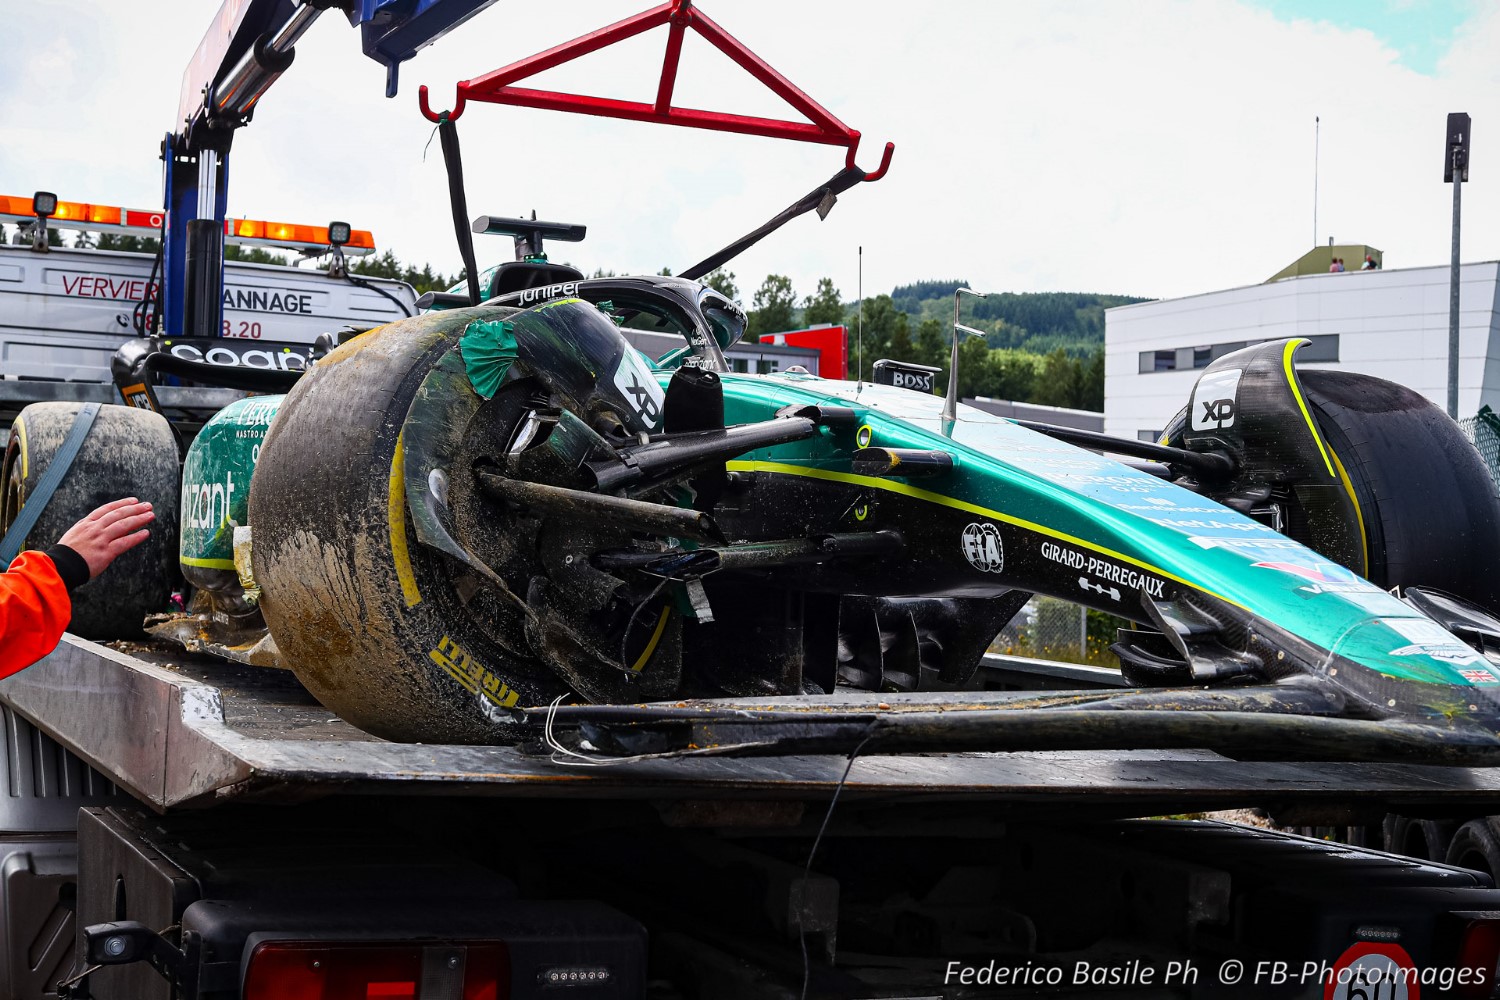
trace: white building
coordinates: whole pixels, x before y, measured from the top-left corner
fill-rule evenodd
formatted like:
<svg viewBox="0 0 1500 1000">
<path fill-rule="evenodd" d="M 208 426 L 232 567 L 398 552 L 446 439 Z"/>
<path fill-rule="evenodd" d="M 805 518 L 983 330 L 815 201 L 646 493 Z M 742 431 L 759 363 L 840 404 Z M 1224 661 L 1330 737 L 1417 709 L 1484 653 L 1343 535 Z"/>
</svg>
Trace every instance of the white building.
<svg viewBox="0 0 1500 1000">
<path fill-rule="evenodd" d="M 1113 308 L 1106 312 L 1105 432 L 1116 436 L 1154 438 L 1186 402 L 1202 369 L 1218 356 L 1257 342 L 1303 336 L 1313 342 L 1296 355 L 1299 368 L 1336 368 L 1363 373 L 1405 384 L 1446 410 L 1450 268 L 1445 266 L 1306 274 L 1257 285 Z M 1473 416 L 1484 403 L 1500 411 L 1500 261 L 1462 265 L 1460 287 L 1459 417 Z"/>
</svg>

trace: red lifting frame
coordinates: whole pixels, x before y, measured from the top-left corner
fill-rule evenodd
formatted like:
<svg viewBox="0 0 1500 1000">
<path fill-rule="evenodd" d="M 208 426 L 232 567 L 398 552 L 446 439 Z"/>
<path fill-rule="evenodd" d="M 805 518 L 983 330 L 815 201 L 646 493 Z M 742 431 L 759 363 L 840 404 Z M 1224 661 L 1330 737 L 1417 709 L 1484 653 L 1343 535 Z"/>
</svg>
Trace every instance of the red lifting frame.
<svg viewBox="0 0 1500 1000">
<path fill-rule="evenodd" d="M 459 85 L 453 111 L 438 114 L 429 107 L 427 86 L 419 87 L 420 111 L 432 122 L 460 117 L 468 100 L 667 124 L 841 146 L 846 147 L 846 168 L 853 169 L 861 133 L 848 127 L 692 5 L 690 0 L 670 0 L 656 7 Z M 665 24 L 670 24 L 663 66 L 655 102 L 651 104 L 515 87 L 513 83 Z M 675 107 L 671 105 L 684 34 L 690 27 L 808 119 L 807 123 Z M 879 180 L 888 170 L 894 146 L 887 142 L 878 170 L 865 175 L 867 181 Z"/>
</svg>

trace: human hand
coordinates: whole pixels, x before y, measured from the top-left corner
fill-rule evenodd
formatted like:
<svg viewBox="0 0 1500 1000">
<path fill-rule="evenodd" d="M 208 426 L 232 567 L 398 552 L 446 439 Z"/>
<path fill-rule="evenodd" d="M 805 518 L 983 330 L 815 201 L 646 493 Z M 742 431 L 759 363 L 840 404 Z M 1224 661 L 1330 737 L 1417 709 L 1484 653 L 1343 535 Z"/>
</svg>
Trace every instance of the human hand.
<svg viewBox="0 0 1500 1000">
<path fill-rule="evenodd" d="M 155 518 L 151 503 L 138 501 L 134 496 L 113 501 L 100 507 L 75 524 L 59 539 L 59 543 L 72 549 L 84 559 L 88 566 L 91 579 L 98 577 L 118 556 L 144 541 L 150 533 L 143 527 Z"/>
</svg>

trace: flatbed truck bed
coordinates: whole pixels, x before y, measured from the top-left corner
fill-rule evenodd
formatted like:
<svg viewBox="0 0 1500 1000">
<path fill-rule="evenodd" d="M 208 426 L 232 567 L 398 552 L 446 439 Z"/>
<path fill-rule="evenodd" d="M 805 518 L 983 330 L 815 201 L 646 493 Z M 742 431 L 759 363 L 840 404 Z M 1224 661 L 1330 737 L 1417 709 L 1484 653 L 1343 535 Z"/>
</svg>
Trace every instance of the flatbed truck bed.
<svg viewBox="0 0 1500 1000">
<path fill-rule="evenodd" d="M 296 802 L 331 795 L 429 795 L 515 798 L 827 800 L 849 763 L 842 755 L 770 757 L 692 757 L 599 767 L 557 761 L 528 748 L 394 744 L 367 735 L 320 707 L 288 673 L 148 647 L 127 653 L 70 636 L 44 661 L 0 683 L 0 700 L 140 802 L 160 812 L 210 806 L 227 801 Z M 1134 816 L 1263 805 L 1333 816 L 1363 812 L 1500 811 L 1500 770 L 1388 763 L 1240 761 L 1209 751 L 1140 749 L 865 756 L 854 763 L 841 794 L 846 800 L 963 800 L 1010 806 L 1015 812 Z M 1097 686 L 1117 676 L 1103 670 L 990 656 L 984 669 L 992 688 Z M 1011 691 L 967 692 L 968 701 L 1016 697 Z M 903 696 L 888 693 L 879 699 L 892 705 Z"/>
<path fill-rule="evenodd" d="M 1300 976 L 1256 980 L 1256 995 L 1299 1000 L 1324 996 L 1325 983 L 1302 970 L 1374 953 L 1443 976 L 1459 953 L 1493 971 L 1500 956 L 1472 950 L 1500 926 L 1500 894 L 1487 873 L 1382 852 L 1392 812 L 1426 817 L 1431 826 L 1500 810 L 1500 770 L 1419 765 L 1242 761 L 1199 749 L 878 755 L 690 756 L 597 767 L 553 760 L 530 747 L 394 744 L 364 734 L 319 706 L 289 674 L 156 646 L 100 645 L 67 635 L 54 654 L 0 683 L 9 794 L 0 796 L 0 998 L 70 997 L 223 1000 L 282 995 L 302 953 L 360 975 L 368 940 L 388 941 L 414 970 L 439 962 L 480 962 L 498 940 L 510 951 L 509 997 L 552 997 L 549 977 L 607 973 L 591 996 L 675 1000 L 693 996 L 763 1000 L 812 998 L 981 997 L 1080 995 L 1078 975 L 1113 977 L 1110 995 L 1170 999 L 1243 995 L 1216 974 L 1228 962 L 1283 962 Z M 1120 684 L 1109 670 L 990 656 L 966 704 Z M 1349 844 L 1218 822 L 1128 819 L 1260 805 L 1281 822 L 1320 824 Z M 793 708 L 931 699 L 852 692 L 819 699 L 767 699 Z M 113 934 L 142 962 L 94 967 Z M 417 1000 L 441 1000 L 461 994 L 411 986 Z"/>
</svg>

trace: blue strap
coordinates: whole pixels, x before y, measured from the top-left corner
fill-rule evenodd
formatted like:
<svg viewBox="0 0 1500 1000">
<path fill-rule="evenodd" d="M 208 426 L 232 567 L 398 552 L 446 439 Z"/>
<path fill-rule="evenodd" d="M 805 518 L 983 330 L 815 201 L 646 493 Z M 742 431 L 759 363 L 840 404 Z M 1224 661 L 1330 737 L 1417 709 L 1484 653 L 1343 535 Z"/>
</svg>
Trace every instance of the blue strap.
<svg viewBox="0 0 1500 1000">
<path fill-rule="evenodd" d="M 12 561 L 19 555 L 25 540 L 75 459 L 100 409 L 100 402 L 85 403 L 75 417 L 69 433 L 9 529 L 0 541 L 0 571 L 8 569 Z"/>
</svg>

